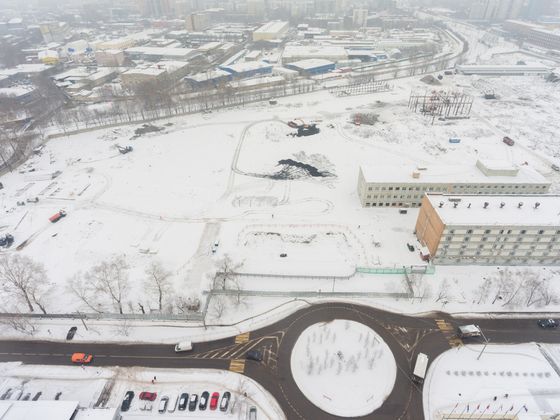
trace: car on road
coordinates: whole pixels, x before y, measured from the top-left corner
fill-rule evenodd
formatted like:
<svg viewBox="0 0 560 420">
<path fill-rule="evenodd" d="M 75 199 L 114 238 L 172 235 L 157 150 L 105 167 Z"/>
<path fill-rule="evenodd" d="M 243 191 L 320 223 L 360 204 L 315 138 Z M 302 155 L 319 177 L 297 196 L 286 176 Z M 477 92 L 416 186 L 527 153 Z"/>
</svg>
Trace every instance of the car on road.
<svg viewBox="0 0 560 420">
<path fill-rule="evenodd" d="M 257 410 L 255 406 L 252 406 L 249 411 L 249 420 L 256 420 L 257 418 Z"/>
<path fill-rule="evenodd" d="M 157 393 L 155 392 L 150 392 L 144 391 L 139 394 L 139 398 L 140 400 L 155 401 L 157 398 Z"/>
<path fill-rule="evenodd" d="M 72 363 L 81 364 L 89 364 L 93 360 L 93 356 L 91 354 L 81 353 L 73 353 L 71 357 L 71 359 Z"/>
<path fill-rule="evenodd" d="M 78 327 L 74 326 L 69 329 L 69 330 L 66 337 L 66 340 L 72 340 L 77 330 L 77 328 Z"/>
<path fill-rule="evenodd" d="M 132 401 L 134 397 L 134 392 L 132 391 L 127 391 L 123 400 L 121 404 L 121 411 L 125 412 L 128 411 L 131 405 Z"/>
<path fill-rule="evenodd" d="M 158 408 L 158 412 L 161 413 L 165 413 L 169 401 L 169 397 L 167 396 L 163 396 L 160 400 Z"/>
<path fill-rule="evenodd" d="M 180 396 L 178 404 L 178 409 L 179 411 L 183 411 L 186 410 L 188 404 L 189 398 L 189 394 L 187 393 L 182 393 Z"/>
<path fill-rule="evenodd" d="M 191 394 L 188 407 L 189 411 L 195 411 L 197 406 L 198 400 L 198 395 L 196 394 Z"/>
<path fill-rule="evenodd" d="M 214 392 L 211 397 L 210 404 L 210 410 L 216 410 L 219 400 L 219 394 L 218 392 Z"/>
<path fill-rule="evenodd" d="M 537 323 L 539 326 L 539 327 L 547 329 L 548 328 L 557 328 L 559 324 L 557 323 L 559 322 L 553 319 L 541 319 L 537 321 Z"/>
<path fill-rule="evenodd" d="M 514 141 L 514 140 L 507 136 L 503 137 L 503 142 L 508 145 L 511 146 L 513 146 L 515 142 Z"/>
<path fill-rule="evenodd" d="M 208 391 L 204 391 L 201 395 L 200 399 L 199 406 L 198 405 L 199 410 L 206 410 L 206 409 L 208 405 L 209 392 Z"/>
<path fill-rule="evenodd" d="M 231 394 L 229 391 L 225 391 L 227 392 L 223 393 L 222 398 L 220 404 L 220 411 L 221 411 L 225 412 L 228 408 L 230 399 L 231 398 Z"/>
<path fill-rule="evenodd" d="M 459 338 L 465 338 L 478 337 L 482 335 L 482 333 L 480 329 L 477 325 L 472 324 L 470 325 L 459 326 L 458 329 L 458 334 Z"/>
<path fill-rule="evenodd" d="M 261 351 L 255 350 L 249 350 L 246 354 L 246 358 L 247 360 L 251 360 L 259 362 L 263 360 L 263 355 Z"/>
</svg>

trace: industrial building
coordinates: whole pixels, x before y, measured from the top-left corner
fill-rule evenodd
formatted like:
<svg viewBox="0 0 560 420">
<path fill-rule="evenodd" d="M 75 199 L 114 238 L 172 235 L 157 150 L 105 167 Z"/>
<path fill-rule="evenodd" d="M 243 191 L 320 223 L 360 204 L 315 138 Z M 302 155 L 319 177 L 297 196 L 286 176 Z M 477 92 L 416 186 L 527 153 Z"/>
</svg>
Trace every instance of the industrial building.
<svg viewBox="0 0 560 420">
<path fill-rule="evenodd" d="M 431 260 L 438 264 L 446 264 L 537 265 L 559 265 L 560 258 L 560 196 L 554 195 L 537 196 L 533 195 L 448 195 L 428 193 L 424 196 L 416 224 L 415 232 L 420 243 L 428 249 Z"/>
<path fill-rule="evenodd" d="M 194 57 L 195 55 L 199 54 L 196 50 L 188 48 L 158 47 L 133 47 L 125 50 L 125 54 L 131 59 L 136 60 L 158 61 L 166 59 L 177 60 L 187 60 Z"/>
<path fill-rule="evenodd" d="M 335 64 L 331 61 L 323 59 L 306 59 L 286 64 L 286 68 L 298 71 L 301 75 L 308 76 L 327 73 L 335 69 Z"/>
<path fill-rule="evenodd" d="M 508 76 L 539 75 L 543 75 L 550 74 L 551 70 L 549 67 L 538 64 L 532 65 L 456 65 L 456 72 L 468 75 L 485 75 Z"/>
<path fill-rule="evenodd" d="M 116 420 L 121 419 L 118 408 L 84 408 L 80 407 L 77 401 L 50 400 L 26 401 L 20 401 L 2 400 L 0 403 L 0 420 L 24 420 L 31 419 L 54 420 Z"/>
<path fill-rule="evenodd" d="M 414 168 L 394 166 L 361 166 L 358 181 L 358 193 L 363 207 L 420 207 L 424 193 L 487 194 L 543 194 L 549 191 L 551 184 L 542 175 L 526 166 L 516 166 L 501 161 L 483 160 L 478 160 L 476 165 L 462 166 L 443 166 Z"/>
<path fill-rule="evenodd" d="M 216 87 L 221 85 L 231 80 L 232 78 L 232 74 L 228 72 L 223 70 L 217 69 L 185 77 L 184 81 L 192 87 L 195 88 L 212 87 Z"/>
<path fill-rule="evenodd" d="M 265 24 L 253 32 L 253 41 L 266 41 L 282 39 L 288 31 L 289 27 L 289 23 L 281 21 L 273 21 Z"/>
<path fill-rule="evenodd" d="M 220 69 L 225 71 L 229 73 L 234 77 L 241 78 L 250 77 L 258 75 L 271 74 L 273 66 L 270 63 L 260 62 L 249 62 L 239 63 L 223 66 L 219 66 Z"/>
<path fill-rule="evenodd" d="M 320 45 L 310 46 L 297 46 L 289 45 L 285 47 L 282 56 L 282 63 L 287 64 L 296 61 L 308 59 L 323 59 L 335 62 L 346 60 L 349 58 L 345 48 L 338 46 L 324 46 Z"/>
</svg>

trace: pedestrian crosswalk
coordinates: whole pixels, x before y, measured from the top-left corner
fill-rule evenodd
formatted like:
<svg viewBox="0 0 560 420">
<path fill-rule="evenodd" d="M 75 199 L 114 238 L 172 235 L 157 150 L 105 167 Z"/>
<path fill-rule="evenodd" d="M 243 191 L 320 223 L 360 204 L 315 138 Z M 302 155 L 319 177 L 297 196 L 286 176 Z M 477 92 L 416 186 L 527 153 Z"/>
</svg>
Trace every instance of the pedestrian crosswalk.
<svg viewBox="0 0 560 420">
<path fill-rule="evenodd" d="M 436 319 L 435 321 L 438 328 L 443 334 L 452 348 L 461 346 L 463 343 L 461 339 L 455 334 L 455 329 L 452 324 L 445 320 L 441 319 Z"/>
<path fill-rule="evenodd" d="M 235 337 L 235 344 L 239 344 L 248 342 L 250 338 L 250 332 L 245 332 L 247 333 L 240 334 Z"/>
<path fill-rule="evenodd" d="M 230 363 L 229 370 L 233 372 L 240 373 L 244 373 L 245 364 L 245 360 L 243 359 L 234 359 L 230 361 Z"/>
</svg>

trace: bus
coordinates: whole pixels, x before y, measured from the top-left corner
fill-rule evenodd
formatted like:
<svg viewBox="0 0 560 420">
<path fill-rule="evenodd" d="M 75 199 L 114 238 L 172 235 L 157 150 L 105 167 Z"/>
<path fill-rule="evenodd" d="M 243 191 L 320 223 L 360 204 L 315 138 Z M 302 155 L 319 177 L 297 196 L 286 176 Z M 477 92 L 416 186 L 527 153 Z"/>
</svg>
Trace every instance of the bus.
<svg viewBox="0 0 560 420">
<path fill-rule="evenodd" d="M 423 353 L 418 353 L 415 365 L 412 376 L 412 380 L 417 383 L 422 384 L 424 380 L 428 365 L 429 359 L 427 355 Z"/>
</svg>

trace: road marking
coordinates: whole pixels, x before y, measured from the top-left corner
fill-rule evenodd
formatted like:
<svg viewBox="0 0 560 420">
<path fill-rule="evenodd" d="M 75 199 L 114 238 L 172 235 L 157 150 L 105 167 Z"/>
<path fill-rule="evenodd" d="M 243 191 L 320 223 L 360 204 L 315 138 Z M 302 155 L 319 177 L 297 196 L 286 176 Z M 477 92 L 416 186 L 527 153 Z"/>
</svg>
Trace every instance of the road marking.
<svg viewBox="0 0 560 420">
<path fill-rule="evenodd" d="M 230 363 L 229 370 L 233 372 L 240 373 L 244 373 L 245 364 L 245 360 L 241 359 L 234 359 L 230 361 Z"/>
<path fill-rule="evenodd" d="M 240 334 L 235 337 L 235 344 L 239 344 L 248 342 L 250 337 L 250 332 L 245 332 L 247 333 Z"/>
<path fill-rule="evenodd" d="M 448 340 L 448 341 L 451 347 L 459 347 L 463 345 L 463 341 L 459 338 L 452 338 Z"/>
</svg>

